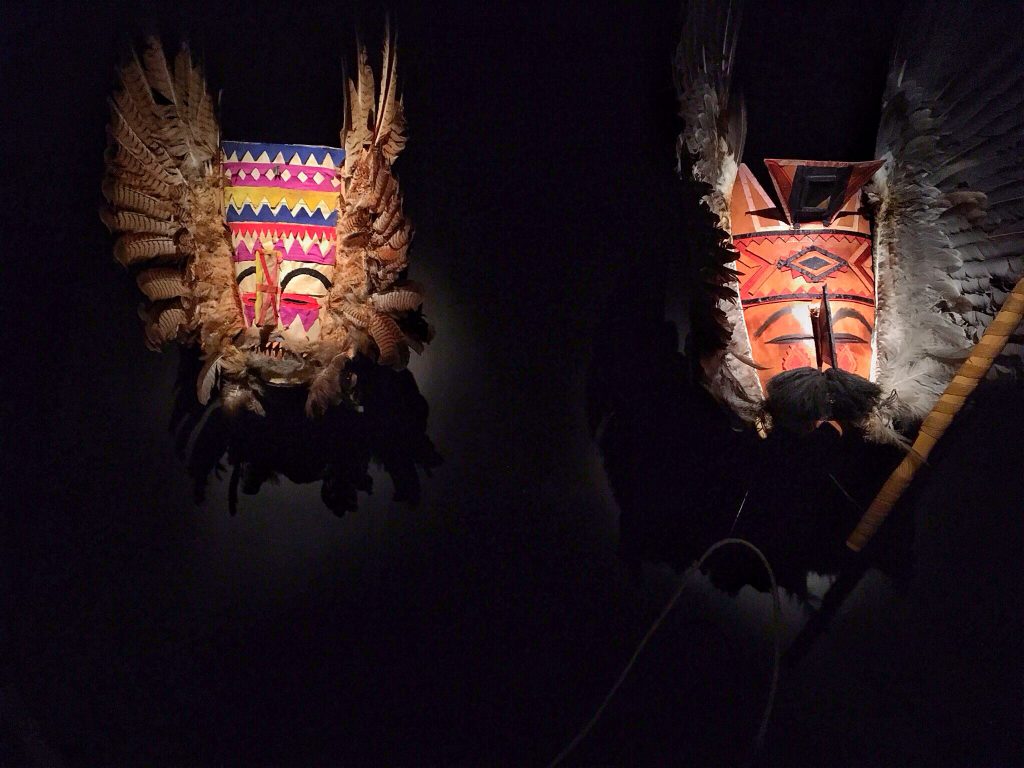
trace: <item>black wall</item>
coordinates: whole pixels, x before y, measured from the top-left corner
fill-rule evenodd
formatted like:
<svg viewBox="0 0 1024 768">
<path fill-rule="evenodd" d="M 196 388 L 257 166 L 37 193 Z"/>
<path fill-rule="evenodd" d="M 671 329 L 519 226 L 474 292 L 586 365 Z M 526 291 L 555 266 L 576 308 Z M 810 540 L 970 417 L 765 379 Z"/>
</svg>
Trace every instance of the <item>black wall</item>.
<svg viewBox="0 0 1024 768">
<path fill-rule="evenodd" d="M 443 458 L 415 508 L 391 502 L 391 481 L 380 471 L 358 511 L 338 519 L 321 504 L 317 484 L 268 486 L 228 515 L 225 479 L 213 480 L 200 507 L 169 430 L 178 352 L 147 353 L 134 314 L 136 287 L 110 257 L 110 239 L 97 220 L 106 106 L 120 45 L 158 28 L 169 46 L 187 36 L 222 96 L 225 138 L 336 144 L 344 59 L 352 55 L 356 27 L 372 46 L 381 38 L 383 10 L 375 5 L 187 2 L 23 5 L 5 9 L 2 34 L 4 268 L 7 326 L 2 393 L 5 507 L 0 550 L 0 765 L 533 765 L 547 762 L 589 717 L 676 582 L 664 564 L 633 568 L 619 553 L 618 506 L 587 425 L 586 394 L 597 360 L 627 337 L 614 380 L 640 422 L 669 425 L 637 437 L 674 477 L 671 495 L 648 477 L 644 505 L 685 515 L 722 457 L 700 456 L 707 436 L 664 388 L 653 396 L 644 335 L 667 318 L 685 335 L 687 189 L 674 174 L 675 109 L 670 66 L 681 14 L 675 4 L 396 4 L 410 143 L 397 168 L 416 229 L 410 276 L 426 284 L 437 340 L 410 368 L 430 408 L 428 433 Z M 903 536 L 897 568 L 871 569 L 807 657 L 783 674 L 765 765 L 1009 764 L 1021 761 L 1021 632 L 1022 392 L 992 387 L 957 422 L 901 513 Z M 756 729 L 769 675 L 766 596 L 746 588 L 733 597 L 699 580 L 660 632 L 624 690 L 573 759 L 588 764 L 720 764 L 740 760 Z M 750 9 L 738 57 L 751 115 L 746 157 L 869 158 L 898 3 L 772 3 Z M 790 641 L 807 617 L 794 599 L 786 602 L 785 638 Z M 846 490 L 864 505 L 878 486 L 867 482 Z M 671 461 L 678 444 L 691 458 Z"/>
</svg>

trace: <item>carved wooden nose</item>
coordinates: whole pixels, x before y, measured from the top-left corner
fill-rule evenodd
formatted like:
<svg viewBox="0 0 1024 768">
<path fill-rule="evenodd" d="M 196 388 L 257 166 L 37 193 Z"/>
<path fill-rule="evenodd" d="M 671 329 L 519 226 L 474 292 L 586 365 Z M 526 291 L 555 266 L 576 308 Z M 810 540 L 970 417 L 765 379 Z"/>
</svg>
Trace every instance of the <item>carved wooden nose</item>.
<svg viewBox="0 0 1024 768">
<path fill-rule="evenodd" d="M 827 296 L 827 288 L 823 288 L 821 303 L 816 307 L 809 308 L 817 359 L 818 370 L 823 370 L 825 366 L 838 368 L 835 352 L 834 337 L 832 318 Z"/>
</svg>

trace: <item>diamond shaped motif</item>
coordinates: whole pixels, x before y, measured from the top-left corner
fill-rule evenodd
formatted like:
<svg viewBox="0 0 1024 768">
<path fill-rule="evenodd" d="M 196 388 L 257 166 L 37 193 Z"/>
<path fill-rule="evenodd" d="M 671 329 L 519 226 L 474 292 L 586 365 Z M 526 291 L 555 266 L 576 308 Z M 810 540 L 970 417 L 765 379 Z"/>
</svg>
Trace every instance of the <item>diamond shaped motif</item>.
<svg viewBox="0 0 1024 768">
<path fill-rule="evenodd" d="M 313 177 L 314 180 L 317 184 L 321 184 L 324 178 L 324 177 L 320 172 L 316 172 Z"/>
<path fill-rule="evenodd" d="M 803 259 L 798 263 L 803 267 L 812 271 L 816 271 L 830 264 L 829 261 L 818 256 L 812 256 Z"/>
<path fill-rule="evenodd" d="M 848 267 L 848 263 L 841 257 L 817 245 L 811 245 L 796 252 L 785 258 L 778 261 L 776 265 L 778 269 L 789 269 L 803 277 L 808 281 L 814 283 L 822 282 L 830 275 L 837 271 L 844 270 Z"/>
<path fill-rule="evenodd" d="M 259 169 L 253 169 L 251 173 L 252 179 L 257 180 L 260 178 L 261 174 Z"/>
<path fill-rule="evenodd" d="M 298 178 L 300 182 L 306 182 L 308 178 L 307 174 L 303 171 L 301 171 L 297 174 L 297 178 Z"/>
<path fill-rule="evenodd" d="M 280 177 L 281 179 L 286 182 L 291 178 L 291 172 L 286 168 L 281 172 Z"/>
</svg>

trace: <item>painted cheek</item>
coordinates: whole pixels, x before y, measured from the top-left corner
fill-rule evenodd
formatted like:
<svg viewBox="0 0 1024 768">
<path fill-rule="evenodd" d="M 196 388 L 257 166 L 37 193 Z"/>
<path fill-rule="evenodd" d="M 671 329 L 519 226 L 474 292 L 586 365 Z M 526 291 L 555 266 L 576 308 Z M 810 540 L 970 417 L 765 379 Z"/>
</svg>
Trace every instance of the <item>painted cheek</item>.
<svg viewBox="0 0 1024 768">
<path fill-rule="evenodd" d="M 310 328 L 319 316 L 320 306 L 318 301 L 314 298 L 298 294 L 285 294 L 280 305 L 280 316 L 282 325 L 286 328 L 290 326 L 297 316 L 301 322 L 304 331 L 308 332 Z"/>
<path fill-rule="evenodd" d="M 857 373 L 861 373 L 858 364 L 859 362 L 858 357 L 849 347 L 849 345 L 839 345 L 837 356 L 838 367 L 845 371 Z"/>
<path fill-rule="evenodd" d="M 244 318 L 246 326 L 252 326 L 255 318 L 255 293 L 249 292 L 240 294 L 240 299 Z"/>
<path fill-rule="evenodd" d="M 783 370 L 787 371 L 807 367 L 816 367 L 816 363 L 809 354 L 804 344 L 794 344 L 786 354 L 783 360 Z"/>
</svg>

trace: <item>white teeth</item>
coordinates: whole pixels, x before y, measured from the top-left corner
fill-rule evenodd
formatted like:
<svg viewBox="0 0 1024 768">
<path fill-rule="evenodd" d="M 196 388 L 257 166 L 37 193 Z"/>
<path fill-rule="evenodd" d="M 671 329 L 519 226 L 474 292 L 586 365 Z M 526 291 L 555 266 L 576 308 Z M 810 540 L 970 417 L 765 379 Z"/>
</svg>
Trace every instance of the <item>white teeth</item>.
<svg viewBox="0 0 1024 768">
<path fill-rule="evenodd" d="M 277 340 L 264 343 L 253 348 L 253 352 L 258 352 L 270 357 L 280 359 L 297 356 L 298 353 L 291 351 L 288 347 L 287 342 Z"/>
</svg>

